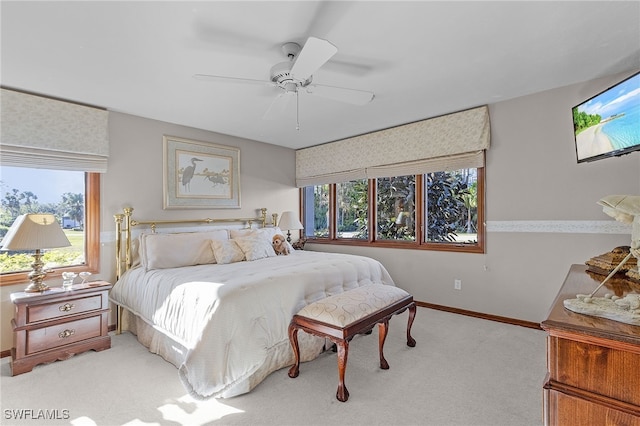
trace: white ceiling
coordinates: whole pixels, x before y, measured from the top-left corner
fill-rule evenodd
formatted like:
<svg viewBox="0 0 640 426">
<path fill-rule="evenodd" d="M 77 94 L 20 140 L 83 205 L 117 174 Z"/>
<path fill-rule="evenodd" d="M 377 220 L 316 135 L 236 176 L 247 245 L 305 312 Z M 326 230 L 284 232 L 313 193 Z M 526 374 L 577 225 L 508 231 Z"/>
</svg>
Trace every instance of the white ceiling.
<svg viewBox="0 0 640 426">
<path fill-rule="evenodd" d="M 293 148 L 310 146 L 549 89 L 640 68 L 640 1 L 587 1 L 483 2 L 388 1 L 326 2 L 294 1 L 105 2 L 1 1 L 1 86 L 98 106 L 116 111 Z M 314 74 L 314 83 L 375 92 L 375 100 L 361 107 L 301 93 L 299 101 L 300 130 L 296 130 L 295 102 L 273 120 L 262 119 L 279 88 L 195 80 L 193 74 L 216 74 L 268 81 L 271 66 L 286 59 L 280 46 L 289 40 L 303 45 L 309 35 L 329 40 L 339 48 L 337 54 Z"/>
</svg>

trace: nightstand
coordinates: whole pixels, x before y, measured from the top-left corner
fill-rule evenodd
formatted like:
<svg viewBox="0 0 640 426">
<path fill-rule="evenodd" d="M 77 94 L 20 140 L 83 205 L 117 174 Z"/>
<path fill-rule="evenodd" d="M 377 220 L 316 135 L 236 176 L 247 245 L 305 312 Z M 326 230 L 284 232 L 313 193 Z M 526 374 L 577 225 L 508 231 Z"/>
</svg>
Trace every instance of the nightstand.
<svg viewBox="0 0 640 426">
<path fill-rule="evenodd" d="M 11 300 L 15 306 L 15 313 L 12 322 L 14 337 L 14 346 L 11 351 L 12 358 L 11 363 L 12 376 L 30 371 L 38 364 L 67 359 L 76 354 L 90 350 L 100 351 L 111 347 L 111 340 L 108 334 L 108 317 L 109 311 L 108 292 L 113 286 L 104 280 L 75 285 L 69 291 L 56 287 L 41 293 L 33 293 L 19 292 L 11 294 Z"/>
</svg>

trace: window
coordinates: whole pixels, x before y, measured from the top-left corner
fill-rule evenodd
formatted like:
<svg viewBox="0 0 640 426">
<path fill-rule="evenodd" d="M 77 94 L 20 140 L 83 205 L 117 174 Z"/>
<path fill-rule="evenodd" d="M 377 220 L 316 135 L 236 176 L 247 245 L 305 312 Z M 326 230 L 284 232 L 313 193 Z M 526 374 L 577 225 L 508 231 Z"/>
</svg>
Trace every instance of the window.
<svg viewBox="0 0 640 426">
<path fill-rule="evenodd" d="M 336 207 L 337 211 L 336 218 L 336 229 L 338 238 L 368 239 L 367 217 L 368 209 L 368 202 L 367 179 L 359 180 L 336 184 Z"/>
<path fill-rule="evenodd" d="M 304 188 L 303 198 L 306 206 L 304 215 L 305 231 L 308 237 L 314 237 L 323 238 L 329 236 L 329 185 L 323 185 L 313 186 Z"/>
<path fill-rule="evenodd" d="M 46 250 L 42 259 L 51 271 L 49 276 L 59 276 L 63 270 L 76 272 L 83 271 L 98 272 L 99 250 L 99 174 L 73 171 L 37 169 L 18 167 L 4 167 L 0 167 L 1 175 L 0 237 L 4 236 L 16 217 L 20 214 L 46 212 L 55 215 L 72 245 L 64 248 Z M 0 251 L 0 272 L 3 285 L 29 281 L 27 277 L 32 259 L 31 253 Z"/>
<path fill-rule="evenodd" d="M 416 220 L 415 209 L 416 175 L 410 175 L 408 176 L 402 176 L 376 179 L 376 235 L 379 240 L 416 241 Z"/>
<path fill-rule="evenodd" d="M 367 245 L 395 248 L 409 248 L 482 253 L 484 249 L 484 206 L 484 168 L 471 168 L 452 171 L 380 178 L 306 187 L 302 189 L 303 207 L 303 221 L 306 237 L 320 243 Z"/>
</svg>

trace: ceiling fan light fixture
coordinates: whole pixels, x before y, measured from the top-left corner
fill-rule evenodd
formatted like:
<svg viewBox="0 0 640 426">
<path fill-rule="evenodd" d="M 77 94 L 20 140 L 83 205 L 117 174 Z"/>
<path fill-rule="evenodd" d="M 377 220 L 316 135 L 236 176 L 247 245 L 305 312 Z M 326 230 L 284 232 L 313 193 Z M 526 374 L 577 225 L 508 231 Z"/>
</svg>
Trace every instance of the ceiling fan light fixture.
<svg viewBox="0 0 640 426">
<path fill-rule="evenodd" d="M 292 81 L 290 81 L 285 83 L 281 86 L 286 93 L 293 93 L 297 92 L 297 87 L 298 87 L 296 83 Z"/>
</svg>

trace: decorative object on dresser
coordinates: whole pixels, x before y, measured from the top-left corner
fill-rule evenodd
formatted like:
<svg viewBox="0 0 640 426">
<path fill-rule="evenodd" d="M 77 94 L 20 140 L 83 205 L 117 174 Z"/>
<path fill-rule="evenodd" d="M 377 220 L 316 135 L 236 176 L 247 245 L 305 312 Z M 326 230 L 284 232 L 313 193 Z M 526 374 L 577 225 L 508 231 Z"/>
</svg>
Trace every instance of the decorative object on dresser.
<svg viewBox="0 0 640 426">
<path fill-rule="evenodd" d="M 299 221 L 298 217 L 294 212 L 290 211 L 286 211 L 282 213 L 280 220 L 278 224 L 279 228 L 287 231 L 287 242 L 291 243 L 291 230 L 300 230 L 304 228 L 300 221 Z"/>
<path fill-rule="evenodd" d="M 600 199 L 597 203 L 603 207 L 603 211 L 620 222 L 632 224 L 631 243 L 629 251 L 590 294 L 576 294 L 576 298 L 567 298 L 563 303 L 566 308 L 574 312 L 606 318 L 630 324 L 640 325 L 640 293 L 630 293 L 623 297 L 607 293 L 602 297 L 595 297 L 596 293 L 611 279 L 622 270 L 631 258 L 635 257 L 635 267 L 629 267 L 625 275 L 634 280 L 640 279 L 637 260 L 640 256 L 640 196 L 622 195 L 611 195 Z M 597 269 L 608 269 L 609 266 L 598 263 Z M 591 263 L 595 263 L 592 259 Z"/>
<path fill-rule="evenodd" d="M 547 345 L 547 363 L 548 371 L 544 386 L 544 425 L 640 425 L 640 375 L 637 370 L 640 365 L 640 327 L 599 317 L 577 314 L 564 308 L 564 300 L 573 295 L 598 285 L 599 280 L 588 273 L 586 265 L 573 265 L 570 270 L 549 312 L 547 319 L 540 324 L 548 334 Z M 624 290 L 625 294 L 633 290 L 632 282 Z"/>
<path fill-rule="evenodd" d="M 310 334 L 327 338 L 337 345 L 339 382 L 335 397 L 340 401 L 345 403 L 350 395 L 345 384 L 345 373 L 348 356 L 349 343 L 356 335 L 370 332 L 375 325 L 379 325 L 379 346 L 380 368 L 385 370 L 390 368 L 383 354 L 383 350 L 388 330 L 389 321 L 392 316 L 403 312 L 408 309 L 409 313 L 407 329 L 407 345 L 415 348 L 416 342 L 411 335 L 411 329 L 416 313 L 416 306 L 411 295 L 398 287 L 391 286 L 365 285 L 326 298 L 307 305 L 292 317 L 288 330 L 289 339 L 295 356 L 295 364 L 289 369 L 288 376 L 295 379 L 299 375 L 300 353 L 298 342 L 298 333 L 300 329 Z"/>
<path fill-rule="evenodd" d="M 5 236 L 2 241 L 2 250 L 10 250 L 14 251 L 23 250 L 35 250 L 34 256 L 33 270 L 29 273 L 30 285 L 23 291 L 28 292 L 41 292 L 45 291 L 49 288 L 43 281 L 47 273 L 43 268 L 42 256 L 41 249 L 67 247 L 71 245 L 68 239 L 61 228 L 54 215 L 50 214 L 24 214 L 17 217 Z"/>
<path fill-rule="evenodd" d="M 625 258 L 630 253 L 630 246 L 619 246 L 608 252 L 593 257 L 584 263 L 588 266 L 587 270 L 596 274 L 602 275 L 602 280 L 613 271 Z M 632 257 L 624 263 L 617 272 L 617 276 L 621 278 L 631 269 L 637 268 L 637 259 Z"/>
<path fill-rule="evenodd" d="M 108 334 L 108 318 L 109 310 L 108 293 L 112 286 L 109 282 L 96 281 L 73 285 L 69 291 L 58 287 L 39 294 L 20 292 L 11 294 L 11 300 L 16 308 L 12 324 L 14 339 L 14 346 L 11 351 L 11 366 L 12 376 L 30 371 L 38 364 L 67 359 L 76 354 L 90 350 L 100 351 L 111 347 L 111 340 Z"/>
</svg>

